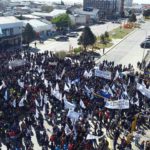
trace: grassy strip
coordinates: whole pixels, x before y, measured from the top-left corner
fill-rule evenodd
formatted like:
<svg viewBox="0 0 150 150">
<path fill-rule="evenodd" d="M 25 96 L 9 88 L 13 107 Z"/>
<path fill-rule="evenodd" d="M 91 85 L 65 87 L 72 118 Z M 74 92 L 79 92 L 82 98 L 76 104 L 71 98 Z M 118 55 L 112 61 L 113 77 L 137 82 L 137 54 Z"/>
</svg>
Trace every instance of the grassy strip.
<svg viewBox="0 0 150 150">
<path fill-rule="evenodd" d="M 102 44 L 97 42 L 93 47 L 94 49 L 98 49 L 109 48 L 114 45 L 113 44 L 113 43 Z"/>
<path fill-rule="evenodd" d="M 127 35 L 135 29 L 133 28 L 131 29 L 127 29 L 118 27 L 118 28 L 115 29 L 109 32 L 111 39 L 121 39 L 125 37 Z"/>
</svg>

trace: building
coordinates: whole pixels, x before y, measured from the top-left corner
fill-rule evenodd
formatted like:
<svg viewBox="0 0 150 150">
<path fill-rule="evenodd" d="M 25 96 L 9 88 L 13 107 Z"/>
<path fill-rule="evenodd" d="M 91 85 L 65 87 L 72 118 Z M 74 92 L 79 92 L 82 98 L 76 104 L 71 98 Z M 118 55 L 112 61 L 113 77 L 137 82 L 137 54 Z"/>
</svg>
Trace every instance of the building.
<svg viewBox="0 0 150 150">
<path fill-rule="evenodd" d="M 83 24 L 88 24 L 93 23 L 99 21 L 99 9 L 94 9 L 92 8 L 87 11 L 83 10 L 83 8 L 75 8 L 77 9 L 73 9 L 71 12 L 72 15 L 69 15 L 72 17 L 70 17 L 73 22 L 73 24 L 77 25 L 80 24 L 78 25 Z"/>
<path fill-rule="evenodd" d="M 150 9 L 150 4 L 142 4 L 142 9 L 145 10 Z"/>
<path fill-rule="evenodd" d="M 133 3 L 133 0 L 125 0 L 124 5 L 126 7 L 132 7 Z"/>
<path fill-rule="evenodd" d="M 117 14 L 122 12 L 123 10 L 124 3 L 123 1 L 125 0 L 84 0 L 83 4 L 84 10 L 86 10 L 92 7 L 95 8 L 99 9 L 99 17 L 102 18 L 108 18 L 108 19 L 116 16 Z"/>
<path fill-rule="evenodd" d="M 66 13 L 66 10 L 60 9 L 54 9 L 53 11 L 49 13 L 37 12 L 33 12 L 32 15 L 36 16 L 49 20 L 62 14 Z"/>
<path fill-rule="evenodd" d="M 47 20 L 42 20 L 33 19 L 29 20 L 23 20 L 23 26 L 25 27 L 28 22 L 33 28 L 36 33 L 38 39 L 39 38 L 45 39 L 50 36 L 51 36 L 52 33 L 55 32 L 55 28 L 52 23 L 45 21 Z"/>
<path fill-rule="evenodd" d="M 23 25 L 22 21 L 19 20 L 14 17 L 10 16 L 12 17 L 0 17 L 0 49 L 4 49 L 14 46 L 20 45 L 21 43 L 22 35 L 22 31 Z"/>
<path fill-rule="evenodd" d="M 75 15 L 69 15 L 70 19 L 71 19 L 71 23 L 74 25 L 83 25 L 87 24 L 87 19 L 85 15 L 73 14 Z"/>
</svg>

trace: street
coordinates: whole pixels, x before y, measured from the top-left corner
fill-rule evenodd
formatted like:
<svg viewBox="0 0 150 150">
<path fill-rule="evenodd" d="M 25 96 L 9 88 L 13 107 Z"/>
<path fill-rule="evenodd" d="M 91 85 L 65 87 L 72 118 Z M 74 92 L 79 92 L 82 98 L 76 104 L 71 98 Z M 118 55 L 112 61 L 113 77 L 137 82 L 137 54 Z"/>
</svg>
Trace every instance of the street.
<svg viewBox="0 0 150 150">
<path fill-rule="evenodd" d="M 104 55 L 101 59 L 101 61 L 105 60 L 106 59 L 109 61 L 113 61 L 116 63 L 114 64 L 119 64 L 128 65 L 130 62 L 136 69 L 137 62 L 139 61 L 141 62 L 143 58 L 143 55 L 144 49 L 140 47 L 140 45 L 145 39 L 147 35 L 150 35 L 150 22 L 145 22 L 147 23 L 142 24 L 141 29 L 139 29 L 134 32 L 129 37 L 124 40 L 114 48 Z M 147 50 L 146 49 L 144 55 L 146 55 Z"/>
</svg>

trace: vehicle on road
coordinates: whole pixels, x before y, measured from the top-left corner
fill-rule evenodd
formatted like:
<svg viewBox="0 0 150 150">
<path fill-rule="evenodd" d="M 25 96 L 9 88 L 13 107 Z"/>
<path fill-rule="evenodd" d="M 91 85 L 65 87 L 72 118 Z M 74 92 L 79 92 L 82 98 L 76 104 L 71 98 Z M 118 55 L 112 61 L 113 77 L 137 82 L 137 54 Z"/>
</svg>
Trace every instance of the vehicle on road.
<svg viewBox="0 0 150 150">
<path fill-rule="evenodd" d="M 68 33 L 67 36 L 70 37 L 77 37 L 79 34 L 76 32 L 70 32 L 72 33 Z"/>
<path fill-rule="evenodd" d="M 150 40 L 142 42 L 140 46 L 142 47 L 140 48 L 150 48 Z"/>
<path fill-rule="evenodd" d="M 56 36 L 55 39 L 57 41 L 67 41 L 68 39 L 68 37 L 63 35 L 59 35 L 61 36 Z"/>
</svg>

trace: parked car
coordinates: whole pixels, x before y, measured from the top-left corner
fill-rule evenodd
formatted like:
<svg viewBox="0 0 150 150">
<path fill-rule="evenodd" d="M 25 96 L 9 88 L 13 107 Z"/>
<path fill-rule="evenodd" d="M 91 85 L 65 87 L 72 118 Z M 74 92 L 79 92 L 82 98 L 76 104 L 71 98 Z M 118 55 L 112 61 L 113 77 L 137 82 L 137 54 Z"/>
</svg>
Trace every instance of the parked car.
<svg viewBox="0 0 150 150">
<path fill-rule="evenodd" d="M 55 40 L 58 41 L 67 41 L 68 39 L 68 37 L 63 35 L 62 35 L 55 37 Z"/>
<path fill-rule="evenodd" d="M 150 40 L 142 42 L 140 46 L 143 48 L 150 48 Z"/>
<path fill-rule="evenodd" d="M 121 24 L 121 21 L 119 20 L 113 20 L 112 23 Z"/>
<path fill-rule="evenodd" d="M 96 23 L 100 24 L 105 24 L 107 22 L 102 21 L 100 21 Z"/>
<path fill-rule="evenodd" d="M 79 34 L 76 32 L 70 32 L 72 33 L 68 33 L 67 36 L 70 37 L 77 37 Z"/>
<path fill-rule="evenodd" d="M 150 40 L 150 36 L 149 35 L 146 39 L 146 40 Z"/>
</svg>

